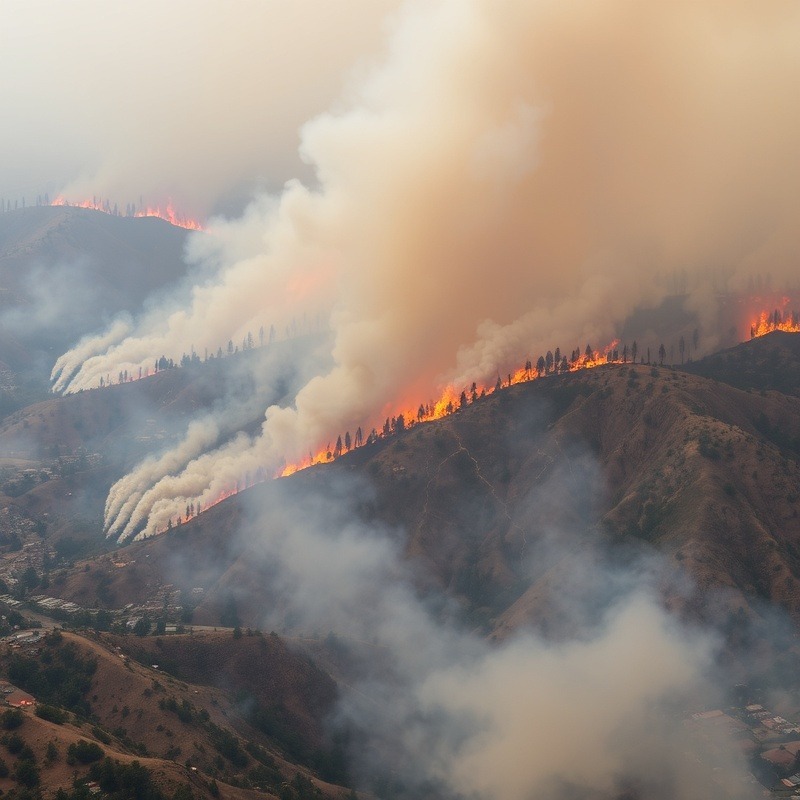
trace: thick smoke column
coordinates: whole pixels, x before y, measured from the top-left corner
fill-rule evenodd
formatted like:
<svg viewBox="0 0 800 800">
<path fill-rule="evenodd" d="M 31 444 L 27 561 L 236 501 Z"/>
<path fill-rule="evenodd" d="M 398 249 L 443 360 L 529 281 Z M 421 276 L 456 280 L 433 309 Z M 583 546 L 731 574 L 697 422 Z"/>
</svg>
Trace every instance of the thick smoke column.
<svg viewBox="0 0 800 800">
<path fill-rule="evenodd" d="M 155 488 L 148 530 L 157 530 L 192 497 L 208 503 L 245 472 L 296 460 L 348 429 L 376 423 L 401 404 L 426 401 L 444 384 L 488 380 L 547 348 L 603 344 L 635 305 L 658 301 L 665 291 L 654 276 L 679 268 L 698 275 L 708 268 L 726 269 L 735 287 L 754 269 L 776 274 L 791 266 L 798 250 L 800 162 L 796 155 L 800 118 L 794 98 L 800 75 L 800 9 L 795 2 L 775 2 L 765 9 L 743 2 L 643 4 L 627 0 L 580 6 L 516 0 L 444 0 L 407 4 L 397 18 L 384 65 L 369 76 L 341 111 L 321 115 L 303 128 L 301 154 L 316 170 L 319 186 L 312 190 L 294 182 L 274 204 L 264 203 L 260 254 L 223 266 L 219 278 L 195 289 L 186 305 L 155 324 L 150 316 L 113 349 L 98 343 L 92 359 L 67 353 L 59 363 L 59 388 L 73 390 L 94 384 L 95 377 L 158 354 L 150 347 L 182 349 L 190 338 L 197 343 L 209 314 L 241 333 L 240 318 L 257 315 L 257 303 L 284 325 L 286 315 L 328 311 L 335 336 L 333 369 L 312 379 L 298 394 L 292 408 L 269 408 L 261 435 L 193 461 L 182 474 Z"/>
</svg>

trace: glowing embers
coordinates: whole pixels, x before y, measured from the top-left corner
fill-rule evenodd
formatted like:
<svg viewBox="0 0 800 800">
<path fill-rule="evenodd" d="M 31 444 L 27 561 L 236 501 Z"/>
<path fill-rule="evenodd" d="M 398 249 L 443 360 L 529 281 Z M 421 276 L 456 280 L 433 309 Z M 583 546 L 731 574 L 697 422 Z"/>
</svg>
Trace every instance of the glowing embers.
<svg viewBox="0 0 800 800">
<path fill-rule="evenodd" d="M 177 227 L 199 231 L 204 229 L 201 223 L 194 219 L 176 212 L 171 202 L 167 203 L 165 207 L 157 206 L 138 207 L 134 204 L 128 204 L 122 211 L 116 203 L 112 204 L 108 199 L 104 200 L 100 198 L 94 197 L 90 200 L 85 200 L 77 202 L 70 202 L 60 195 L 52 202 L 51 206 L 67 206 L 90 209 L 115 216 L 134 217 L 138 218 L 153 217 L 163 220 Z"/>
</svg>

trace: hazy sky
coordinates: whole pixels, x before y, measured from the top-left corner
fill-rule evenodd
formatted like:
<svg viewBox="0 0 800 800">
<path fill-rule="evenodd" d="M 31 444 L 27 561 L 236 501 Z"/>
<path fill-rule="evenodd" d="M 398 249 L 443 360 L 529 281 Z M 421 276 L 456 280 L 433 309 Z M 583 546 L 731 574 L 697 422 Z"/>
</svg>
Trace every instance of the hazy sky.
<svg viewBox="0 0 800 800">
<path fill-rule="evenodd" d="M 258 186 L 276 190 L 290 177 L 312 175 L 297 157 L 300 124 L 328 107 L 380 51 L 386 14 L 400 4 L 397 0 L 259 0 L 255 2 L 221 2 L 173 0 L 167 3 L 144 0 L 131 2 L 4 0 L 0 5 L 0 48 L 4 63 L 0 78 L 4 125 L 0 126 L 0 196 L 32 203 L 37 195 L 67 190 L 71 200 L 100 195 L 124 205 L 143 196 L 146 202 L 163 202 L 169 195 L 183 211 L 200 215 Z"/>
</svg>

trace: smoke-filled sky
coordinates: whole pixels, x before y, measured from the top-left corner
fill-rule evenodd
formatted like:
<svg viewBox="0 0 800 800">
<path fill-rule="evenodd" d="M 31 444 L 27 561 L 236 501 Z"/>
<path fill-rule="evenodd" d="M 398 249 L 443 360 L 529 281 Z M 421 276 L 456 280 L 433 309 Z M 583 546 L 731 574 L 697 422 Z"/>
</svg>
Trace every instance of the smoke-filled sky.
<svg viewBox="0 0 800 800">
<path fill-rule="evenodd" d="M 295 163 L 290 147 L 273 149 L 262 130 L 271 118 L 296 127 L 299 98 L 308 98 L 307 121 L 299 129 L 299 155 L 310 172 L 280 192 L 260 193 L 242 218 L 216 224 L 190 247 L 190 259 L 215 268 L 215 277 L 151 313 L 85 341 L 58 361 L 56 389 L 96 387 L 101 376 L 149 365 L 158 354 L 210 350 L 274 322 L 281 331 L 295 319 L 324 320 L 334 330 L 333 368 L 309 381 L 288 408 L 267 410 L 262 436 L 244 448 L 191 462 L 169 491 L 210 503 L 245 472 L 296 460 L 342 433 L 432 398 L 444 386 L 488 382 L 546 349 L 605 345 L 634 308 L 657 303 L 667 290 L 656 274 L 689 273 L 701 299 L 710 296 L 705 274 L 739 287 L 755 272 L 793 281 L 800 244 L 796 221 L 800 207 L 800 109 L 796 100 L 800 86 L 800 6 L 795 2 L 639 2 L 619 0 L 580 5 L 528 0 L 405 2 L 385 17 L 371 5 L 321 13 L 309 30 L 294 17 L 314 5 L 258 5 L 269 33 L 263 45 L 251 29 L 253 7 L 236 5 L 223 26 L 221 6 L 203 6 L 175 51 L 182 54 L 205 34 L 197 59 L 202 79 L 184 102 L 181 83 L 164 74 L 174 55 L 135 83 L 136 92 L 110 92 L 108 74 L 99 77 L 99 114 L 118 107 L 125 118 L 114 136 L 94 138 L 97 192 L 154 174 L 187 176 L 177 197 L 202 197 L 209 207 L 234 183 L 266 169 L 258 158 L 279 152 L 281 169 Z M 241 60 L 290 40 L 293 23 L 303 52 L 280 64 Z M 156 133 L 139 136 L 141 122 L 155 119 Z"/>
<path fill-rule="evenodd" d="M 98 195 L 124 207 L 127 202 L 163 203 L 170 197 L 183 213 L 201 216 L 239 202 L 255 187 L 279 188 L 303 166 L 297 156 L 299 125 L 336 101 L 343 89 L 379 53 L 385 16 L 400 0 L 343 0 L 333 3 L 316 0 L 225 2 L 178 0 L 166 4 L 149 0 L 110 4 L 94 0 L 61 3 L 13 0 L 0 4 L 0 48 L 6 65 L 0 78 L 4 123 L 0 132 L 0 197 L 33 203 L 37 195 L 64 193 L 71 202 Z"/>
</svg>

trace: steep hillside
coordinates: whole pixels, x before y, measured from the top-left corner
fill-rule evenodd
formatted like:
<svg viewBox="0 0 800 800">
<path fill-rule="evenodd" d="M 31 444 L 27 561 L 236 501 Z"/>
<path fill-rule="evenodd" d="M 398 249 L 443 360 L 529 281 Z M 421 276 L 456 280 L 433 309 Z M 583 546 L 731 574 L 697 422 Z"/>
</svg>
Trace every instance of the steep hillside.
<svg viewBox="0 0 800 800">
<path fill-rule="evenodd" d="M 685 371 L 723 382 L 741 389 L 772 390 L 795 395 L 800 394 L 800 337 L 795 334 L 781 331 L 774 332 L 709 356 L 701 360 L 684 366 Z"/>
<path fill-rule="evenodd" d="M 86 209 L 66 207 L 33 207 L 0 214 L 0 417 L 46 394 L 48 374 L 57 356 L 83 335 L 101 329 L 121 311 L 136 312 L 150 295 L 178 281 L 186 272 L 183 250 L 188 232 L 156 218 L 123 218 Z"/>
<path fill-rule="evenodd" d="M 27 690 L 39 704 L 24 710 L 13 731 L 31 750 L 41 784 L 50 790 L 71 787 L 74 778 L 92 777 L 90 763 L 104 756 L 128 765 L 136 761 L 149 771 L 155 784 L 171 797 L 177 786 L 188 785 L 196 797 L 249 798 L 259 796 L 315 797 L 343 795 L 343 790 L 315 778 L 308 766 L 298 766 L 298 754 L 330 770 L 320 725 L 336 694 L 331 680 L 305 660 L 292 655 L 277 638 L 256 636 L 233 640 L 231 632 L 141 640 L 135 637 L 83 636 L 58 632 L 47 634 L 38 646 L 24 645 L 0 651 L 0 672 L 13 686 Z M 2 753 L 11 768 L 9 776 L 0 780 L 5 791 L 19 784 L 15 762 L 24 756 Z M 91 743 L 97 754 L 84 762 L 69 755 L 79 741 Z M 189 668 L 200 680 L 195 684 L 170 674 Z M 258 653 L 257 673 L 243 665 Z M 299 707 L 304 719 L 290 715 Z"/>
<path fill-rule="evenodd" d="M 330 486 L 335 477 L 353 481 L 351 491 L 363 520 L 394 530 L 417 573 L 420 588 L 454 597 L 472 622 L 499 636 L 531 620 L 557 622 L 547 586 L 563 584 L 574 556 L 598 542 L 664 554 L 666 564 L 690 574 L 700 592 L 725 588 L 729 608 L 758 597 L 782 605 L 796 616 L 800 613 L 800 479 L 794 442 L 800 440 L 800 398 L 776 393 L 746 392 L 700 376 L 644 365 L 611 366 L 519 385 L 490 396 L 441 421 L 416 426 L 401 435 L 355 451 L 328 465 L 259 486 L 228 500 L 172 533 L 129 548 L 140 574 L 136 580 L 110 564 L 93 564 L 117 603 L 140 601 L 155 586 L 172 585 L 186 592 L 200 586 L 205 592 L 196 612 L 198 621 L 217 621 L 230 595 L 238 596 L 242 624 L 260 625 L 263 608 L 278 602 L 260 575 L 265 568 L 258 534 L 277 502 L 302 504 L 311 492 L 329 496 L 333 508 L 339 501 Z M 58 587 L 62 595 L 86 604 L 96 599 L 91 579 L 77 571 Z"/>
</svg>

